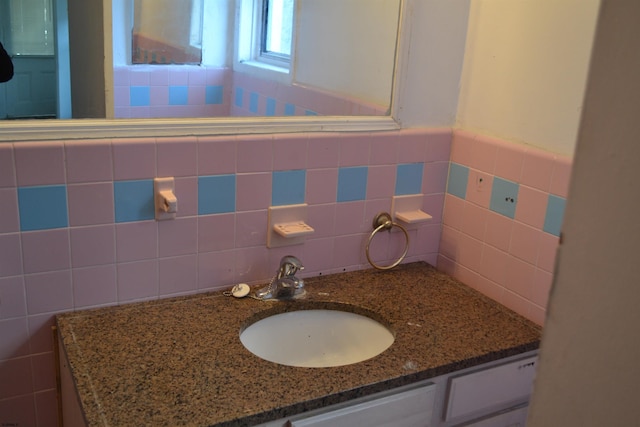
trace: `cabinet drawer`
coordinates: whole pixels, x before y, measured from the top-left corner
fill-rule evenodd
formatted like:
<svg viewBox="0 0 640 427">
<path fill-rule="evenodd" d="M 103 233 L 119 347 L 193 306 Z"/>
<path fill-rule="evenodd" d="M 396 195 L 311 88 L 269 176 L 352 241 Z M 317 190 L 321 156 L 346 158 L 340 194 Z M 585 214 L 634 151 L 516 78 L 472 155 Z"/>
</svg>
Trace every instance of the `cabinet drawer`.
<svg viewBox="0 0 640 427">
<path fill-rule="evenodd" d="M 356 426 L 379 427 L 412 427 L 418 425 L 427 426 L 430 422 L 432 417 L 435 395 L 435 385 L 432 384 L 394 394 L 370 400 L 343 408 L 329 411 L 318 415 L 292 421 L 290 425 L 294 427 L 351 427 Z"/>
<path fill-rule="evenodd" d="M 464 427 L 525 427 L 528 410 L 528 406 L 524 405 L 514 409 L 473 422 L 464 425 Z"/>
<path fill-rule="evenodd" d="M 498 366 L 452 378 L 449 381 L 449 390 L 447 406 L 445 416 L 446 421 L 479 416 L 510 407 L 520 403 L 528 401 L 532 388 L 535 375 L 537 359 L 536 357 L 530 357 Z"/>
</svg>

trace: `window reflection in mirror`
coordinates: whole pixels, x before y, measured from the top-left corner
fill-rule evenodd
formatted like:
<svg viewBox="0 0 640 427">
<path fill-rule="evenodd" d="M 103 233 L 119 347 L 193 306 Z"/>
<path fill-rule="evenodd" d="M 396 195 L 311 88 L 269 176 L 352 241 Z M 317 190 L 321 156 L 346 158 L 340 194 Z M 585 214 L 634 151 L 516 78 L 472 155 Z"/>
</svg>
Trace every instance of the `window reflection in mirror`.
<svg viewBox="0 0 640 427">
<path fill-rule="evenodd" d="M 105 107 L 107 117 L 124 118 L 301 116 L 308 115 L 353 116 L 389 115 L 400 5 L 399 0 L 104 0 L 105 4 L 111 3 L 111 38 L 103 44 L 112 48 L 113 65 L 105 67 Z M 288 20 L 292 34 L 280 37 L 277 49 L 264 44 L 262 24 L 277 25 Z M 69 30 L 73 27 L 74 7 L 89 7 L 83 0 L 55 0 L 55 4 L 69 1 Z M 255 55 L 256 46 L 276 51 L 269 60 Z M 153 11 L 169 11 L 173 24 L 167 23 L 167 16 L 155 18 Z M 275 9 L 284 12 L 264 20 L 265 13 Z M 71 46 L 77 38 L 73 31 L 69 31 Z M 27 0 L 41 2 L 48 0 Z"/>
</svg>

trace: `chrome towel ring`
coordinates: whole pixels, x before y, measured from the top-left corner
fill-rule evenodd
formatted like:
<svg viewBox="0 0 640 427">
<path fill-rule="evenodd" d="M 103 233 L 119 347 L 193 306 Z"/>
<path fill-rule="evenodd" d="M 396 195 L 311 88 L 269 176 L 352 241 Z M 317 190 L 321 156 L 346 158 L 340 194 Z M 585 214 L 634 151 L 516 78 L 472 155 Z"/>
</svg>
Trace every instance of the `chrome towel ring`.
<svg viewBox="0 0 640 427">
<path fill-rule="evenodd" d="M 382 212 L 375 216 L 373 223 L 373 231 L 368 239 L 366 247 L 366 256 L 369 263 L 375 268 L 379 270 L 389 270 L 400 264 L 407 254 L 409 246 L 409 236 L 407 230 L 401 225 L 395 222 L 393 222 L 390 213 Z M 390 265 L 384 266 L 377 265 L 370 257 L 370 244 L 375 235 L 382 229 L 390 231 L 394 226 L 400 229 L 404 234 L 406 240 L 406 244 L 403 252 L 399 259 Z"/>
</svg>

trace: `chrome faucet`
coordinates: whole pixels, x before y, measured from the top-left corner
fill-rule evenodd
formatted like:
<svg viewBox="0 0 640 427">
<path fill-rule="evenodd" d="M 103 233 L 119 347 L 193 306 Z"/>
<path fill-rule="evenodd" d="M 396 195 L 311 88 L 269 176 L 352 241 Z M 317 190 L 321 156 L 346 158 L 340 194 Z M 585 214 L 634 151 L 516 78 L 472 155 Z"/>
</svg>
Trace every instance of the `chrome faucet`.
<svg viewBox="0 0 640 427">
<path fill-rule="evenodd" d="M 256 292 L 255 296 L 260 299 L 282 299 L 299 297 L 305 293 L 303 280 L 295 276 L 296 272 L 305 269 L 300 260 L 293 256 L 289 255 L 282 258 L 277 272 L 269 284 Z"/>
</svg>

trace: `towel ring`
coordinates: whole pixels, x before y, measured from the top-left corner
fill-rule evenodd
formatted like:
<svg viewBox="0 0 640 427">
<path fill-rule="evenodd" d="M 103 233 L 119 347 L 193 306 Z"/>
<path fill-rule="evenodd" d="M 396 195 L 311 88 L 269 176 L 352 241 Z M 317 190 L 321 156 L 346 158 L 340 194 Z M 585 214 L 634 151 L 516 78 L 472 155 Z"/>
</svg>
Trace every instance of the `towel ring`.
<svg viewBox="0 0 640 427">
<path fill-rule="evenodd" d="M 389 213 L 381 212 L 374 217 L 373 224 L 373 231 L 368 239 L 366 247 L 366 256 L 369 263 L 375 268 L 379 270 L 389 270 L 400 264 L 407 254 L 409 246 L 409 236 L 407 230 L 401 225 L 393 221 Z M 405 234 L 406 244 L 404 250 L 400 258 L 390 265 L 384 266 L 377 265 L 370 257 L 370 245 L 373 238 L 379 231 L 384 229 L 390 231 L 394 226 L 399 228 Z"/>
</svg>

